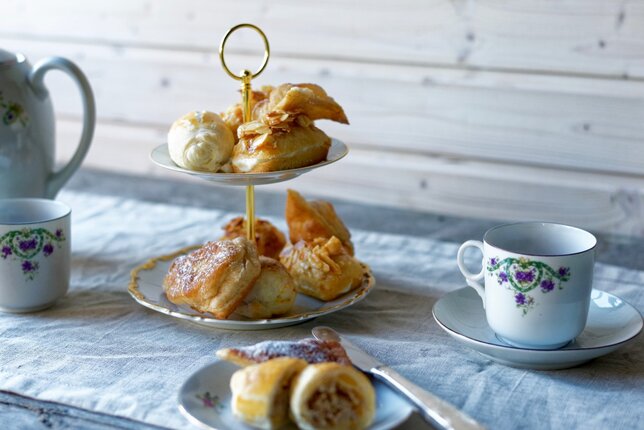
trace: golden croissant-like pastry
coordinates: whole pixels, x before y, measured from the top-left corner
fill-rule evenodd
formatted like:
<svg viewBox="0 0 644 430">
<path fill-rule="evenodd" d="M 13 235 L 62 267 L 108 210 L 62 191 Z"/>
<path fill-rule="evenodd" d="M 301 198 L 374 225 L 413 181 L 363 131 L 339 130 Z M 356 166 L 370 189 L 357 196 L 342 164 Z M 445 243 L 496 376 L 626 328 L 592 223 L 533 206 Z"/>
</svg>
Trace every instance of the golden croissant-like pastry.
<svg viewBox="0 0 644 430">
<path fill-rule="evenodd" d="M 277 259 L 280 253 L 286 244 L 286 240 L 284 234 L 268 221 L 261 219 L 256 219 L 255 226 L 256 243 L 259 254 L 270 258 Z M 246 237 L 245 225 L 245 221 L 243 217 L 236 217 L 229 222 L 223 227 L 224 235 L 220 240 L 229 240 L 238 237 Z"/>
<path fill-rule="evenodd" d="M 289 402 L 290 386 L 294 377 L 307 366 L 306 361 L 294 358 L 281 357 L 259 364 L 252 365 L 236 371 L 231 377 L 230 386 L 232 393 L 232 411 L 234 416 L 247 424 L 257 428 L 270 430 L 279 428 L 289 421 Z"/>
<path fill-rule="evenodd" d="M 168 300 L 176 304 L 186 304 L 200 312 L 209 312 L 219 319 L 226 319 L 237 307 L 250 291 L 261 270 L 260 262 L 255 244 L 244 238 L 212 242 L 208 242 L 200 248 L 186 255 L 178 257 L 173 261 L 163 282 L 163 286 Z"/>
<path fill-rule="evenodd" d="M 269 114 L 269 122 L 253 121 L 241 125 L 238 130 L 239 141 L 233 149 L 231 161 L 233 171 L 237 173 L 252 173 L 267 172 L 299 168 L 315 164 L 325 160 L 331 145 L 330 138 L 323 132 L 314 126 L 312 122 L 305 116 L 293 116 L 286 113 L 275 114 L 275 121 L 271 122 L 274 114 Z"/>
<path fill-rule="evenodd" d="M 366 429 L 372 422 L 375 415 L 375 391 L 370 381 L 364 374 L 353 367 L 336 363 L 321 363 L 307 366 L 296 378 L 292 386 L 290 404 L 292 418 L 300 429 L 308 430 L 331 429 Z"/>
<path fill-rule="evenodd" d="M 287 193 L 285 212 L 285 217 L 289 230 L 289 234 L 291 243 L 296 243 L 302 240 L 309 242 L 319 238 L 330 238 L 335 235 L 342 243 L 351 255 L 355 254 L 349 231 L 340 218 L 338 217 L 332 204 L 324 200 L 307 201 L 296 191 L 289 189 Z"/>
<path fill-rule="evenodd" d="M 364 270 L 359 261 L 349 254 L 337 237 L 333 236 L 329 239 L 318 238 L 311 242 L 300 241 L 293 246 L 284 250 L 279 258 L 294 279 L 298 292 L 326 301 L 332 300 L 345 293 L 359 286 L 363 278 Z"/>
<path fill-rule="evenodd" d="M 296 293 L 294 281 L 281 263 L 271 258 L 260 256 L 261 272 L 250 292 L 244 299 L 236 310 L 237 314 L 253 319 L 271 318 L 273 316 L 285 314 L 292 308 L 296 298 Z"/>
<path fill-rule="evenodd" d="M 227 110 L 220 115 L 223 120 L 232 132 L 234 136 L 234 142 L 237 143 L 237 133 L 238 127 L 244 123 L 243 118 L 243 109 L 240 102 L 227 107 Z M 259 107 L 265 105 L 264 101 L 268 102 L 268 92 L 262 91 L 252 91 L 250 97 L 251 115 L 251 119 L 258 119 L 263 112 L 259 110 Z M 265 87 L 270 91 L 273 87 Z"/>
<path fill-rule="evenodd" d="M 216 353 L 217 357 L 234 363 L 242 367 L 271 360 L 278 357 L 289 357 L 302 359 L 311 364 L 326 362 L 336 362 L 342 364 L 352 365 L 346 352 L 340 343 L 336 341 L 327 340 L 321 340 L 310 338 L 297 341 L 279 341 L 273 340 L 261 342 L 257 344 L 245 347 L 219 349 Z"/>
<path fill-rule="evenodd" d="M 345 124 L 349 123 L 345 113 L 342 108 L 333 98 L 329 97 L 323 88 L 318 85 L 310 83 L 305 83 L 295 84 L 285 83 L 274 88 L 268 87 L 263 88 L 263 94 L 268 95 L 268 99 L 265 98 L 258 103 L 256 107 L 256 111 L 257 119 L 268 113 L 277 111 L 307 116 L 310 120 L 327 119 Z"/>
</svg>

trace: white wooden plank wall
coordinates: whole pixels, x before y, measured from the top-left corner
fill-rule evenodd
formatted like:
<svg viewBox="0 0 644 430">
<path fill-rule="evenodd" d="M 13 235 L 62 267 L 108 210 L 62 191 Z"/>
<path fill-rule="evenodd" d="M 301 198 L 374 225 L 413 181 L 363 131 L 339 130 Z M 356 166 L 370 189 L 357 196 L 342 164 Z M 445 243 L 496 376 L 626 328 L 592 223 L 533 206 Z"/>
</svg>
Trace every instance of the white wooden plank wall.
<svg viewBox="0 0 644 430">
<path fill-rule="evenodd" d="M 318 82 L 345 107 L 352 125 L 319 124 L 330 134 L 346 141 L 353 150 L 346 160 L 273 189 L 292 187 L 320 195 L 413 208 L 430 212 L 512 220 L 540 219 L 561 221 L 603 231 L 644 236 L 644 1 L 576 0 L 549 2 L 538 0 L 453 0 L 355 1 L 329 0 L 324 2 L 207 0 L 179 1 L 117 0 L 101 3 L 76 0 L 4 0 L 0 22 L 0 48 L 24 52 L 33 62 L 47 55 L 66 55 L 85 70 L 96 92 L 99 122 L 86 165 L 140 174 L 186 178 L 154 167 L 147 157 L 151 148 L 163 142 L 171 121 L 189 110 L 208 108 L 219 112 L 238 98 L 237 85 L 221 71 L 216 54 L 219 39 L 232 24 L 251 21 L 264 29 L 271 41 L 272 55 L 268 68 L 255 85 L 289 82 Z M 59 158 L 63 160 L 72 153 L 79 131 L 80 104 L 73 85 L 60 75 L 53 74 L 47 78 L 58 115 Z M 238 66 L 256 64 L 258 42 L 251 31 L 231 41 L 231 61 Z"/>
</svg>

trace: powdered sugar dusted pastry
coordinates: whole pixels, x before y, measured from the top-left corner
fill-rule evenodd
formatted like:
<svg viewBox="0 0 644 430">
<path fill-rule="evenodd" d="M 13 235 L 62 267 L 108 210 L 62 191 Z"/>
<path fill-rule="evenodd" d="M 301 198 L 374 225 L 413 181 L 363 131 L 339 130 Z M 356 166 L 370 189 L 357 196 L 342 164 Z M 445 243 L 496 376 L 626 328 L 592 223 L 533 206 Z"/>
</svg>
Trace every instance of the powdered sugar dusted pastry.
<svg viewBox="0 0 644 430">
<path fill-rule="evenodd" d="M 237 314 L 253 319 L 261 319 L 284 314 L 292 308 L 296 298 L 296 292 L 294 282 L 289 274 L 281 263 L 271 258 L 260 256 L 261 272 L 250 292 L 244 299 L 242 303 L 236 310 Z"/>
<path fill-rule="evenodd" d="M 336 363 L 322 363 L 307 366 L 296 378 L 292 384 L 290 403 L 291 414 L 298 427 L 305 430 L 334 429 L 366 429 L 372 422 L 375 415 L 375 391 L 370 381 L 364 374 L 353 367 Z"/>
<path fill-rule="evenodd" d="M 235 417 L 256 428 L 272 430 L 280 428 L 289 421 L 289 398 L 291 383 L 295 376 L 307 366 L 306 361 L 294 358 L 281 357 L 260 364 L 256 364 L 236 371 L 231 377 L 230 386 L 232 393 L 232 411 Z"/>
<path fill-rule="evenodd" d="M 297 291 L 325 301 L 332 300 L 345 293 L 359 286 L 362 280 L 364 271 L 359 261 L 349 254 L 337 237 L 333 236 L 329 239 L 318 238 L 310 242 L 300 241 L 293 246 L 284 250 L 279 258 L 295 281 Z"/>
<path fill-rule="evenodd" d="M 268 221 L 261 219 L 256 219 L 255 226 L 256 243 L 259 254 L 271 258 L 278 259 L 280 253 L 286 244 L 286 240 L 284 234 Z M 236 217 L 226 224 L 223 228 L 225 233 L 221 240 L 230 239 L 246 236 L 245 225 L 245 221 L 243 217 Z"/>
<path fill-rule="evenodd" d="M 240 366 L 248 366 L 252 364 L 259 363 L 279 357 L 292 357 L 302 359 L 309 363 L 335 362 L 350 365 L 351 362 L 346 352 L 339 342 L 333 341 L 325 341 L 310 338 L 298 341 L 266 341 L 246 347 L 219 349 L 216 354 L 220 358 L 234 363 Z"/>
<path fill-rule="evenodd" d="M 326 201 L 321 200 L 307 201 L 296 191 L 289 189 L 287 193 L 285 212 L 286 221 L 288 225 L 290 239 L 291 243 L 296 243 L 302 240 L 309 242 L 317 238 L 330 238 L 335 235 L 342 243 L 350 254 L 354 255 L 354 249 L 351 239 L 350 233 L 340 218 L 338 217 L 332 204 Z"/>
<path fill-rule="evenodd" d="M 163 286 L 168 300 L 176 304 L 185 304 L 200 312 L 209 312 L 219 319 L 226 319 L 237 307 L 250 291 L 261 270 L 260 263 L 255 244 L 244 238 L 237 238 L 233 240 L 208 242 L 202 247 L 186 255 L 176 258 L 172 263 L 167 274 L 164 279 Z"/>
<path fill-rule="evenodd" d="M 315 164 L 325 160 L 331 144 L 330 138 L 323 132 L 313 125 L 312 121 L 304 116 L 294 116 L 287 113 L 276 113 L 267 115 L 263 120 L 252 121 L 241 125 L 238 129 L 239 142 L 234 147 L 231 162 L 234 172 L 239 173 L 252 173 L 267 172 L 299 168 Z"/>
<path fill-rule="evenodd" d="M 216 172 L 230 159 L 235 139 L 231 130 L 216 113 L 205 111 L 195 111 L 187 114 L 175 121 L 172 125 L 168 134 L 168 148 L 171 159 L 181 167 L 192 170 L 211 172 Z"/>
</svg>

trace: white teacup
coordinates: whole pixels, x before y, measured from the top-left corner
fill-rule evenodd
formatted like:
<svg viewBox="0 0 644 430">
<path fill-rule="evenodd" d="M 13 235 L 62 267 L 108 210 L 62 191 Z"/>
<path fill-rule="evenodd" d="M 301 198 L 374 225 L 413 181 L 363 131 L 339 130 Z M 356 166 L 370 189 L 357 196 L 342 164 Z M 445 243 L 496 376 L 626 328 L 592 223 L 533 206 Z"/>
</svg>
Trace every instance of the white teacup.
<svg viewBox="0 0 644 430">
<path fill-rule="evenodd" d="M 69 286 L 71 237 L 70 225 L 71 209 L 65 204 L 52 200 L 33 198 L 19 198 L 17 199 L 0 199 L 0 310 L 10 312 L 28 312 L 40 310 L 49 307 L 66 294 Z"/>
<path fill-rule="evenodd" d="M 464 243 L 458 250 L 457 263 L 469 286 L 473 287 L 482 298 L 488 324 L 501 340 L 518 347 L 537 349 L 555 349 L 564 346 L 582 332 L 586 324 L 592 288 L 594 251 L 597 241 L 593 235 L 581 229 L 560 224 L 537 222 L 527 222 L 497 226 L 485 232 L 483 242 L 471 240 Z M 475 274 L 468 270 L 463 261 L 464 251 L 469 247 L 479 248 L 483 252 L 482 270 Z M 485 289 L 478 281 L 485 277 Z"/>
</svg>

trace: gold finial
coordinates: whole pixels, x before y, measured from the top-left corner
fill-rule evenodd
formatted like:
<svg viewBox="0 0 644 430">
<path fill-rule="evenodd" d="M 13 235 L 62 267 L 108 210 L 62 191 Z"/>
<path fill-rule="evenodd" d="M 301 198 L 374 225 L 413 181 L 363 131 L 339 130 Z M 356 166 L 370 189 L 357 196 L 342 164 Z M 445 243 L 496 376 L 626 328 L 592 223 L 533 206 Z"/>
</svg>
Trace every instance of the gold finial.
<svg viewBox="0 0 644 430">
<path fill-rule="evenodd" d="M 270 49 L 268 41 L 263 31 L 255 25 L 247 23 L 243 23 L 235 26 L 228 30 L 222 39 L 219 48 L 219 56 L 223 67 L 227 74 L 234 79 L 241 81 L 243 122 L 247 122 L 251 120 L 251 112 L 250 108 L 251 98 L 251 80 L 261 74 L 267 65 L 270 54 Z M 236 75 L 230 71 L 225 61 L 225 46 L 230 35 L 241 28 L 250 28 L 256 31 L 262 38 L 264 45 L 264 55 L 262 63 L 258 70 L 254 74 L 247 69 L 242 70 L 240 75 Z M 248 239 L 255 242 L 255 219 L 254 196 L 254 185 L 247 185 L 246 190 L 246 234 Z"/>
</svg>

